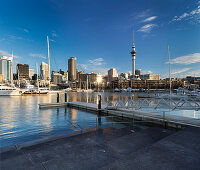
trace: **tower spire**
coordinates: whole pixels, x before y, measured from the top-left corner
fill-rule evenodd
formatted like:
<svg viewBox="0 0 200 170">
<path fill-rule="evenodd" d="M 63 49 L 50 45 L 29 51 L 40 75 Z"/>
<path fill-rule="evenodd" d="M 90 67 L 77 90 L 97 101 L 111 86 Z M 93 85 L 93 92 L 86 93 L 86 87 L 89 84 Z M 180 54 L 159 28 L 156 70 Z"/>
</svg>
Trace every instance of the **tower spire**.
<svg viewBox="0 0 200 170">
<path fill-rule="evenodd" d="M 132 73 L 134 79 L 135 76 L 135 60 L 136 52 L 134 42 L 134 31 L 133 33 L 133 42 L 132 51 L 130 52 L 132 56 Z"/>
</svg>

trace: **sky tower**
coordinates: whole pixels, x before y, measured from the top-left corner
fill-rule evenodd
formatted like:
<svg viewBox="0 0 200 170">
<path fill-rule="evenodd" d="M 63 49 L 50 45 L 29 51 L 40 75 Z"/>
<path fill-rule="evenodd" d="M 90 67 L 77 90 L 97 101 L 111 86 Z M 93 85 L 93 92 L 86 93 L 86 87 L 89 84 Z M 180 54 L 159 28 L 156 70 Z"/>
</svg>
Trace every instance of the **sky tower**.
<svg viewBox="0 0 200 170">
<path fill-rule="evenodd" d="M 134 31 L 133 33 L 133 42 L 132 51 L 130 52 L 132 56 L 132 73 L 134 79 L 135 77 L 135 61 L 136 57 L 135 59 L 136 53 L 134 42 Z"/>
</svg>

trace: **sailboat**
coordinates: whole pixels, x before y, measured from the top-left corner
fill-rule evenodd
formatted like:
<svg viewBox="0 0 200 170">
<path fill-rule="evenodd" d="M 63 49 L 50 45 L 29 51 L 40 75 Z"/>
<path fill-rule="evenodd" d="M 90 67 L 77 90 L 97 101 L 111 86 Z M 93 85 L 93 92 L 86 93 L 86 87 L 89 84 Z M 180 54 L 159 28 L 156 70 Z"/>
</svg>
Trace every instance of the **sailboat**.
<svg viewBox="0 0 200 170">
<path fill-rule="evenodd" d="M 171 70 L 170 55 L 170 49 L 168 44 L 168 50 L 169 64 L 169 83 L 170 85 L 169 90 L 169 94 L 165 95 L 162 95 L 158 98 L 172 99 L 177 99 L 186 98 L 189 96 L 183 95 L 178 95 L 172 94 L 172 90 L 171 79 Z"/>
<path fill-rule="evenodd" d="M 48 93 L 50 89 L 50 61 L 49 46 L 49 39 L 47 35 L 47 39 L 48 53 L 48 61 L 49 69 L 48 67 L 49 71 L 49 80 L 48 78 L 49 82 L 49 88 L 39 88 L 38 73 L 38 66 L 36 62 L 37 79 L 37 89 L 29 89 L 29 90 L 24 92 L 23 94 L 48 94 Z"/>
</svg>

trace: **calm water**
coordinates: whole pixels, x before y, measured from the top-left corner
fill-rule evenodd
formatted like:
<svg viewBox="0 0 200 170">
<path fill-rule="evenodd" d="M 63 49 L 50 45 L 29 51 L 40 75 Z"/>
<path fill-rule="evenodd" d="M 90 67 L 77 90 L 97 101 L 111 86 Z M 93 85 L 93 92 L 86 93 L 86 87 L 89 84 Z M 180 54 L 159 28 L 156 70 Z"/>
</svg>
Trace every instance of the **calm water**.
<svg viewBox="0 0 200 170">
<path fill-rule="evenodd" d="M 57 98 L 56 94 L 47 94 L 49 95 L 33 96 L 15 96 L 11 97 L 7 96 L 0 96 L 0 147 L 3 147 L 11 145 L 28 141 L 35 140 L 51 136 L 58 136 L 70 133 L 84 128 L 96 127 L 96 120 L 99 127 L 110 127 L 112 123 L 111 118 L 107 117 L 101 117 L 101 122 L 98 118 L 96 114 L 70 108 L 41 109 L 37 108 L 39 103 L 45 103 L 56 102 Z M 97 103 L 97 99 L 98 93 L 78 93 L 72 92 L 68 94 L 68 101 L 80 101 L 93 103 Z M 134 99 L 134 95 L 131 93 L 102 93 L 102 102 L 118 100 L 123 100 Z M 196 118 L 200 118 L 200 111 L 177 111 L 175 112 L 168 112 L 168 114 L 174 114 L 189 117 Z M 117 128 L 124 127 L 124 125 L 128 125 L 128 123 L 124 124 L 119 124 L 115 125 Z M 60 102 L 64 102 L 64 94 L 60 94 Z M 138 125 L 138 128 L 144 128 L 146 127 Z"/>
<path fill-rule="evenodd" d="M 43 103 L 56 102 L 56 94 L 48 94 L 50 95 L 32 96 L 11 96 L 13 97 L 5 96 L 6 97 L 1 96 L 0 99 L 0 147 L 8 146 L 11 145 L 27 141 L 35 140 L 43 138 L 50 136 L 61 135 L 73 132 L 80 129 L 92 127 L 96 127 L 96 122 L 97 116 L 96 114 L 74 109 L 69 108 L 41 109 L 37 108 L 39 103 Z M 92 95 L 89 93 L 69 93 L 68 98 L 69 101 L 78 101 L 97 102 L 97 93 L 92 93 Z M 101 117 L 101 127 L 105 127 L 110 126 L 111 118 L 107 117 Z M 110 98 L 113 100 L 118 99 L 118 96 L 114 94 L 112 95 L 108 94 L 103 97 L 103 101 L 107 100 Z M 60 102 L 64 101 L 64 93 L 60 97 Z M 126 98 L 128 97 L 123 95 L 119 98 Z M 118 127 L 123 127 L 123 125 L 118 125 Z M 85 125 L 83 124 L 85 120 Z M 131 97 L 132 95 L 127 96 Z"/>
</svg>

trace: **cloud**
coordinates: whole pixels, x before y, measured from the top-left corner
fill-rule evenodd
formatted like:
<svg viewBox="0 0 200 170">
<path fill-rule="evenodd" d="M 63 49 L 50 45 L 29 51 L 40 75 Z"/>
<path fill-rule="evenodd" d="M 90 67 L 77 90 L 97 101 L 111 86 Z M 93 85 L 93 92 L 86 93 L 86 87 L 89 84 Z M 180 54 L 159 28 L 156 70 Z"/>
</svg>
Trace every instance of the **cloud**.
<svg viewBox="0 0 200 170">
<path fill-rule="evenodd" d="M 145 10 L 136 15 L 135 14 L 133 15 L 130 16 L 133 17 L 137 19 L 144 18 L 148 16 L 149 16 L 150 10 L 151 9 L 146 9 L 148 10 Z"/>
<path fill-rule="evenodd" d="M 102 58 L 98 58 L 96 59 L 87 61 L 91 64 L 94 65 L 98 66 L 96 65 L 103 65 L 104 63 L 103 64 L 104 59 Z"/>
<path fill-rule="evenodd" d="M 0 41 L 5 41 L 6 39 L 5 38 L 1 38 Z"/>
<path fill-rule="evenodd" d="M 0 50 L 0 56 L 3 56 L 12 57 L 12 54 L 7 52 L 7 51 Z M 19 56 L 13 55 L 14 58 L 21 58 Z"/>
<path fill-rule="evenodd" d="M 200 76 L 200 70 L 194 70 L 192 71 L 187 73 L 188 76 Z"/>
<path fill-rule="evenodd" d="M 158 17 L 156 16 L 153 16 L 149 17 L 143 20 L 142 22 L 149 22 L 154 20 Z"/>
<path fill-rule="evenodd" d="M 180 21 L 184 19 L 191 19 L 189 20 L 193 19 L 197 19 L 196 20 L 198 23 L 200 19 L 200 3 L 199 6 L 195 9 L 190 12 L 186 13 L 188 12 L 184 12 L 182 15 L 178 16 L 174 16 L 174 19 L 173 17 L 172 22 L 179 21 Z"/>
<path fill-rule="evenodd" d="M 36 57 L 44 59 L 46 59 L 46 56 L 42 54 L 39 54 L 29 53 L 29 56 Z"/>
<path fill-rule="evenodd" d="M 156 24 L 147 24 L 143 26 L 137 31 L 140 32 L 149 33 L 154 27 L 158 27 L 157 26 Z"/>
<path fill-rule="evenodd" d="M 191 69 L 192 68 L 182 68 L 184 69 L 179 69 L 173 70 L 172 69 L 171 74 L 175 75 L 173 74 L 179 74 L 187 71 Z"/>
<path fill-rule="evenodd" d="M 102 75 L 106 75 L 109 69 L 110 68 L 106 68 L 105 65 L 105 63 L 103 58 L 95 58 L 97 59 L 89 60 L 88 60 L 87 64 L 80 64 L 78 65 L 82 71 L 87 72 L 92 72 L 97 73 Z"/>
<path fill-rule="evenodd" d="M 52 37 L 58 37 L 57 33 L 55 33 L 57 32 L 53 30 L 51 33 Z"/>
<path fill-rule="evenodd" d="M 187 65 L 196 63 L 200 62 L 200 53 L 193 53 L 195 54 L 191 54 L 184 56 L 178 57 L 174 59 L 171 60 L 171 64 L 180 64 Z M 169 62 L 164 63 L 167 64 L 169 64 Z"/>
<path fill-rule="evenodd" d="M 18 36 L 12 35 L 8 35 L 8 38 L 15 40 L 26 40 L 23 38 Z"/>
<path fill-rule="evenodd" d="M 142 75 L 147 74 L 152 74 L 153 72 L 149 70 L 142 70 L 141 73 Z"/>
<path fill-rule="evenodd" d="M 29 33 L 29 30 L 25 29 L 23 29 L 24 32 Z"/>
<path fill-rule="evenodd" d="M 24 28 L 17 28 L 17 29 L 26 33 L 29 33 L 29 30 Z"/>
<path fill-rule="evenodd" d="M 8 38 L 11 40 L 21 40 L 30 41 L 34 41 L 32 40 L 21 37 L 13 35 L 8 35 Z"/>
</svg>

